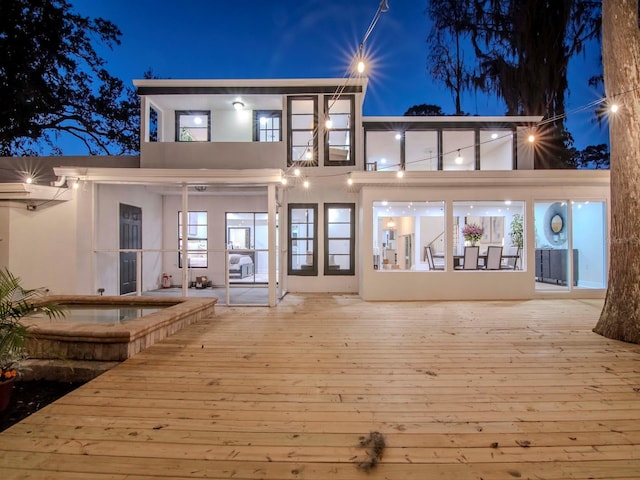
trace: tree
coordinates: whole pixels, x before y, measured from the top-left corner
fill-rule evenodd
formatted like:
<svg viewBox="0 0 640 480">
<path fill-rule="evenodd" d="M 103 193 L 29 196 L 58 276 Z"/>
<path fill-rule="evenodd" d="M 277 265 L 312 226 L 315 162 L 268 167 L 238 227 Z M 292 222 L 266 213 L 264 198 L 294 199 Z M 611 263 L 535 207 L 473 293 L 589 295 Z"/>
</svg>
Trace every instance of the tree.
<svg viewBox="0 0 640 480">
<path fill-rule="evenodd" d="M 611 205 L 610 260 L 607 292 L 603 309 L 594 331 L 606 337 L 633 343 L 640 343 L 640 238 L 637 233 L 640 229 L 640 90 L 640 31 L 638 27 L 638 2 L 629 0 L 603 0 L 603 35 L 602 48 L 606 96 L 611 101 L 620 101 L 622 107 L 610 122 L 611 166 Z"/>
<path fill-rule="evenodd" d="M 415 105 L 409 108 L 404 114 L 404 116 L 443 116 L 445 115 L 441 107 L 436 105 L 430 104 L 422 104 L 418 105 Z"/>
<path fill-rule="evenodd" d="M 610 167 L 609 149 L 607 144 L 599 144 L 597 145 L 590 145 L 581 150 L 571 149 L 570 153 L 571 155 L 570 164 L 573 168 L 584 169 L 609 169 Z"/>
<path fill-rule="evenodd" d="M 136 152 L 139 148 L 138 107 L 139 103 L 131 88 L 125 88 L 121 80 L 110 75 L 105 68 L 105 62 L 97 53 L 92 44 L 94 39 L 111 48 L 118 44 L 121 33 L 115 25 L 101 18 L 92 19 L 75 14 L 66 0 L 0 0 L 0 139 L 0 156 L 38 154 L 44 143 L 55 153 L 62 153 L 55 142 L 63 132 L 80 140 L 90 153 L 117 154 Z"/>
<path fill-rule="evenodd" d="M 443 83 L 453 96 L 455 108 L 455 115 L 464 115 L 461 104 L 461 93 L 470 88 L 473 76 L 470 68 L 465 61 L 465 50 L 461 44 L 461 38 L 464 42 L 469 33 L 464 28 L 472 22 L 468 16 L 468 10 L 464 2 L 457 0 L 431 0 L 427 9 L 429 16 L 433 19 L 433 23 L 428 42 L 431 48 L 428 57 L 428 68 L 432 76 Z"/>
<path fill-rule="evenodd" d="M 535 160 L 546 159 L 545 167 L 564 166 L 563 162 L 568 156 L 563 145 L 568 136 L 564 124 L 565 96 L 568 89 L 567 72 L 569 61 L 573 56 L 584 51 L 586 41 L 598 37 L 600 18 L 599 2 L 586 0 L 560 0 L 552 1 L 526 0 L 460 0 L 456 2 L 457 10 L 453 9 L 449 0 L 430 0 L 430 11 L 434 24 L 467 38 L 466 50 L 473 53 L 475 68 L 467 67 L 473 87 L 481 91 L 496 95 L 504 101 L 507 115 L 543 115 L 549 120 L 540 128 L 537 136 L 546 138 L 546 151 L 541 151 Z M 428 41 L 433 48 L 437 47 L 440 37 L 432 35 Z"/>
</svg>

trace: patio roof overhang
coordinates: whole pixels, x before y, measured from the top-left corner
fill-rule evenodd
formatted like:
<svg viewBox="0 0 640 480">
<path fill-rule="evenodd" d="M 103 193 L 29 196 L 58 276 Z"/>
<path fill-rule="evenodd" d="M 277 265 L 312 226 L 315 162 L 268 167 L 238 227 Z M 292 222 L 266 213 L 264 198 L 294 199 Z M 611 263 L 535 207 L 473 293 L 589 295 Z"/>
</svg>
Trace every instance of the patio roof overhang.
<svg viewBox="0 0 640 480">
<path fill-rule="evenodd" d="M 365 186 L 371 186 L 388 187 L 392 186 L 405 187 L 492 187 L 551 187 L 556 186 L 560 188 L 569 186 L 596 187 L 610 187 L 610 174 L 608 170 L 518 170 L 508 171 L 503 171 L 404 171 L 402 177 L 397 177 L 398 171 L 353 172 L 349 173 L 352 188 L 358 189 Z"/>
<path fill-rule="evenodd" d="M 72 195 L 70 189 L 58 187 L 23 183 L 0 183 L 0 200 L 29 202 L 34 201 L 66 201 L 71 199 Z"/>
<path fill-rule="evenodd" d="M 79 180 L 107 184 L 167 185 L 209 185 L 232 186 L 263 186 L 280 184 L 284 173 L 281 169 L 248 169 L 242 170 L 220 169 L 151 169 L 72 167 L 56 167 L 53 172 L 60 177 L 73 178 Z"/>
</svg>

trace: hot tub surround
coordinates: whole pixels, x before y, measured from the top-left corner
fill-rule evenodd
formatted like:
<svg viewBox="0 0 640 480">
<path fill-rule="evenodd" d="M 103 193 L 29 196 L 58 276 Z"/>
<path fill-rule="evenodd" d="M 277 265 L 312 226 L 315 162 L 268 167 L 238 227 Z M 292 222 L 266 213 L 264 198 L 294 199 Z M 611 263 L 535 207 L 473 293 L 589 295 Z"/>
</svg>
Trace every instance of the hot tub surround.
<svg viewBox="0 0 640 480">
<path fill-rule="evenodd" d="M 159 311 L 121 324 L 93 324 L 58 321 L 52 324 L 47 318 L 30 318 L 24 321 L 32 328 L 33 338 L 29 340 L 27 347 L 31 358 L 102 361 L 123 361 L 149 346 L 180 330 L 186 326 L 199 320 L 215 314 L 214 310 L 217 298 L 185 298 L 179 297 L 163 298 L 106 296 L 73 296 L 57 295 L 47 297 L 47 301 L 54 301 L 62 305 L 83 305 L 118 306 L 122 305 L 149 306 L 153 305 L 166 307 Z"/>
</svg>

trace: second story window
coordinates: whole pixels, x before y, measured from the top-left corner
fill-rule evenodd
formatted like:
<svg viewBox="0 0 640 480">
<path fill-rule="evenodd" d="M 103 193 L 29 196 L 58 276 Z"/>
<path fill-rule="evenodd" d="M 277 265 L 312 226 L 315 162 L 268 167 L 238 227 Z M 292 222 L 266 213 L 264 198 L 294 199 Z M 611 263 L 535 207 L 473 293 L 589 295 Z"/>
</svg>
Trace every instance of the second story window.
<svg viewBox="0 0 640 480">
<path fill-rule="evenodd" d="M 327 115 L 327 120 L 325 140 L 325 165 L 329 166 L 344 165 L 355 165 L 355 158 L 353 150 L 354 124 L 354 100 L 353 96 L 339 98 L 325 97 L 325 111 Z"/>
<path fill-rule="evenodd" d="M 210 111 L 176 111 L 176 142 L 207 142 L 211 140 L 210 121 Z"/>
<path fill-rule="evenodd" d="M 266 111 L 262 110 L 256 110 L 254 113 L 254 141 L 259 142 L 278 142 L 282 140 L 281 121 L 282 112 L 277 110 L 270 110 Z"/>
<path fill-rule="evenodd" d="M 288 129 L 289 151 L 288 165 L 298 164 L 304 166 L 317 166 L 317 97 L 288 97 Z"/>
</svg>

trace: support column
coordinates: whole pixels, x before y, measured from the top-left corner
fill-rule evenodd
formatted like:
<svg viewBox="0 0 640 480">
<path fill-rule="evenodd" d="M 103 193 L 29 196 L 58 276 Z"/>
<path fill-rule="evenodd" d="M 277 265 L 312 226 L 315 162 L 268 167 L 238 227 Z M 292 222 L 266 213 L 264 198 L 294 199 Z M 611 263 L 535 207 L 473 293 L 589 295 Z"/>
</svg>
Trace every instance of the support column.
<svg viewBox="0 0 640 480">
<path fill-rule="evenodd" d="M 277 257 L 276 252 L 276 217 L 277 213 L 276 196 L 276 186 L 270 183 L 267 188 L 268 190 L 268 243 L 269 247 L 268 254 L 268 261 L 269 267 L 268 274 L 269 278 L 268 285 L 268 304 L 270 308 L 276 306 L 277 298 L 277 268 L 276 261 Z"/>
<path fill-rule="evenodd" d="M 180 253 L 182 260 L 182 297 L 188 297 L 189 279 L 188 248 L 188 187 L 186 183 L 182 183 L 182 222 L 181 229 L 182 247 Z"/>
</svg>

